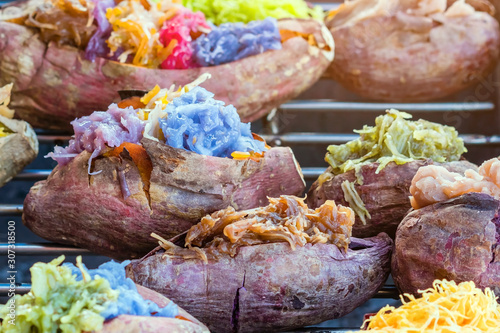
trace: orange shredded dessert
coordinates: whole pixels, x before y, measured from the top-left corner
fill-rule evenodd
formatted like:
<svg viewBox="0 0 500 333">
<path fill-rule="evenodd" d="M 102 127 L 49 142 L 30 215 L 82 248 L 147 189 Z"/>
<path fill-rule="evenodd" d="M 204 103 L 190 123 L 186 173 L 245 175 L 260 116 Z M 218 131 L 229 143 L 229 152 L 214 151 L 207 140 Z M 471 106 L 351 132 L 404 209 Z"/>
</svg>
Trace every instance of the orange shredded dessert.
<svg viewBox="0 0 500 333">
<path fill-rule="evenodd" d="M 475 286 L 474 282 L 463 282 L 459 284 L 453 281 L 437 280 L 433 282 L 433 287 L 423 291 L 419 291 L 421 297 L 417 298 L 412 295 L 406 294 L 401 297 L 403 305 L 397 308 L 390 306 L 383 307 L 378 313 L 367 320 L 368 332 L 399 333 L 463 333 L 484 332 L 493 333 L 499 332 L 500 322 L 500 306 L 497 302 L 494 292 L 488 288 L 483 291 Z"/>
<path fill-rule="evenodd" d="M 184 258 L 194 258 L 201 257 L 205 260 L 209 257 L 217 257 L 223 254 L 236 255 L 238 247 L 244 246 L 280 242 L 287 242 L 294 251 L 297 246 L 303 246 L 309 243 L 333 244 L 343 251 L 347 251 L 355 218 L 354 213 L 350 208 L 337 205 L 331 200 L 326 201 L 323 205 L 314 210 L 308 208 L 303 199 L 293 196 L 284 195 L 278 198 L 269 198 L 270 204 L 267 206 L 238 212 L 232 207 L 218 211 L 206 216 L 189 230 L 186 236 L 185 244 L 186 248 L 182 248 L 153 234 L 154 237 L 160 240 L 160 244 L 166 251 L 166 255 L 180 256 Z M 202 247 L 206 251 L 201 251 Z"/>
<path fill-rule="evenodd" d="M 479 168 L 478 172 L 472 169 L 466 170 L 463 176 L 457 173 L 451 172 L 444 167 L 431 165 L 420 168 L 414 177 L 410 189 L 411 196 L 410 199 L 413 209 L 417 209 L 439 202 L 454 198 L 466 193 L 473 192 L 486 193 L 500 200 L 500 162 L 499 158 L 493 158 L 483 163 Z"/>
</svg>

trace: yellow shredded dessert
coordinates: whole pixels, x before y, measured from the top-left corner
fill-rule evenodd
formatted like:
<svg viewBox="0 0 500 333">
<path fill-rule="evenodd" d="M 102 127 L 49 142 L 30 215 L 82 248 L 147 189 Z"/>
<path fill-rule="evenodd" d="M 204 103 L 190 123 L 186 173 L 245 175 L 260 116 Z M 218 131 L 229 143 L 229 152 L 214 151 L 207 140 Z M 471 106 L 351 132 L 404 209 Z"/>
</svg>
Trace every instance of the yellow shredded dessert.
<svg viewBox="0 0 500 333">
<path fill-rule="evenodd" d="M 400 298 L 404 304 L 398 308 L 387 306 L 381 309 L 378 313 L 367 320 L 368 327 L 367 331 L 389 333 L 393 332 L 402 333 L 469 333 L 477 332 L 496 333 L 500 331 L 500 307 L 493 292 L 488 287 L 483 291 L 475 286 L 474 282 L 463 282 L 457 285 L 454 281 L 435 280 L 432 288 L 419 292 L 423 295 L 419 298 L 406 294 Z"/>
</svg>

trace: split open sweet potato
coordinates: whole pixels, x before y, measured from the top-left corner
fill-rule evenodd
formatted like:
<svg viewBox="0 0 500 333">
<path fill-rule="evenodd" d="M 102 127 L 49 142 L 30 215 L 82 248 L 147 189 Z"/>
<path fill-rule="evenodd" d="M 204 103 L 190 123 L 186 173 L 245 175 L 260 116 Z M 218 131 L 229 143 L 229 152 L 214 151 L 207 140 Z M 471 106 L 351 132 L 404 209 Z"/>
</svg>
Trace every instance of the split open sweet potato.
<svg viewBox="0 0 500 333">
<path fill-rule="evenodd" d="M 144 138 L 141 142 L 151 163 L 151 170 L 146 166 L 135 163 L 133 154 L 127 151 L 117 156 L 102 155 L 93 162 L 93 171 L 103 170 L 100 174 L 89 176 L 88 171 L 89 152 L 84 151 L 65 166 L 57 166 L 47 180 L 36 183 L 31 189 L 24 202 L 23 220 L 26 226 L 39 236 L 52 241 L 78 246 L 116 259 L 135 258 L 145 255 L 157 244 L 150 234 L 155 231 L 170 238 L 185 231 L 207 214 L 231 206 L 237 209 L 246 209 L 260 206 L 267 202 L 267 197 L 285 194 L 301 195 L 305 187 L 300 169 L 290 148 L 271 148 L 259 161 L 243 160 L 206 156 L 180 149 L 173 148 L 163 143 Z M 125 183 L 131 195 L 125 199 L 122 190 Z"/>
<path fill-rule="evenodd" d="M 30 163 L 35 159 L 38 153 L 38 141 L 35 133 L 30 125 L 25 121 L 10 119 L 0 115 L 0 126 L 3 125 L 11 133 L 4 137 L 0 137 L 0 187 L 4 185 L 20 172 Z"/>
<path fill-rule="evenodd" d="M 397 227 L 411 206 L 409 198 L 412 179 L 421 167 L 432 164 L 441 165 L 450 170 L 462 174 L 468 169 L 477 169 L 475 165 L 461 159 L 461 155 L 467 151 L 462 140 L 454 128 L 420 119 L 413 122 L 410 114 L 392 109 L 375 119 L 375 126 L 366 125 L 360 130 L 354 130 L 360 137 L 341 145 L 330 145 L 324 160 L 330 165 L 312 186 L 308 193 L 308 205 L 313 208 L 318 207 L 328 200 L 333 200 L 342 205 L 347 205 L 356 212 L 356 221 L 353 227 L 353 236 L 358 237 L 370 237 L 384 231 L 393 238 Z"/>
<path fill-rule="evenodd" d="M 38 153 L 38 141 L 35 133 L 30 125 L 24 121 L 11 119 L 14 115 L 14 110 L 11 110 L 8 106 L 10 99 L 12 83 L 0 88 L 0 188 L 9 181 L 35 159 Z"/>
</svg>

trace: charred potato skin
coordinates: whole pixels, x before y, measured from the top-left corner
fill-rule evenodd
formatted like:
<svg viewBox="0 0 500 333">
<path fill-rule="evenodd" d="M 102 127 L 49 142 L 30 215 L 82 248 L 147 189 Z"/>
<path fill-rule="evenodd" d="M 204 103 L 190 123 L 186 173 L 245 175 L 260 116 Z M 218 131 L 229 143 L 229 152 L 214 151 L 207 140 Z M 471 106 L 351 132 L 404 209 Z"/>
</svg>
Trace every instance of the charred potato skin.
<svg viewBox="0 0 500 333">
<path fill-rule="evenodd" d="M 132 160 L 104 157 L 95 159 L 94 170 L 103 170 L 99 175 L 89 176 L 87 170 L 90 153 L 83 152 L 64 167 L 57 166 L 46 181 L 37 182 L 31 189 L 24 202 L 23 223 L 39 236 L 52 241 L 81 247 L 117 259 L 140 258 L 157 245 L 155 239 L 149 236 L 153 231 L 165 237 L 172 237 L 185 231 L 207 214 L 232 206 L 240 210 L 264 206 L 268 201 L 266 196 L 275 197 L 283 194 L 300 195 L 306 187 L 300 169 L 290 148 L 274 148 L 266 152 L 264 158 L 258 162 L 248 160 L 242 161 L 201 155 L 172 147 L 149 139 L 143 139 L 142 143 L 152 161 L 153 169 L 151 175 L 149 193 L 145 192 L 138 169 Z M 120 185 L 120 172 L 124 173 L 131 196 L 124 201 Z"/>
<path fill-rule="evenodd" d="M 214 332 L 258 332 L 293 329 L 339 317 L 350 312 L 373 296 L 385 281 L 389 273 L 390 257 L 392 250 L 392 241 L 387 235 L 381 234 L 376 237 L 363 240 L 353 238 L 350 250 L 344 255 L 336 246 L 329 244 L 309 244 L 292 250 L 288 243 L 274 243 L 241 247 L 234 258 L 225 255 L 216 260 L 211 260 L 206 264 L 200 259 L 183 260 L 176 258 L 164 257 L 161 251 L 139 260 L 134 260 L 126 269 L 127 275 L 137 283 L 166 295 L 204 323 Z"/>
<path fill-rule="evenodd" d="M 111 101 L 118 99 L 117 90 L 150 90 L 157 84 L 163 87 L 190 83 L 204 73 L 211 73 L 212 79 L 204 83 L 203 87 L 215 94 L 215 98 L 235 106 L 244 122 L 256 120 L 284 102 L 297 96 L 317 81 L 333 59 L 333 40 L 330 33 L 323 23 L 314 20 L 284 19 L 279 21 L 279 28 L 294 27 L 294 31 L 313 34 L 320 47 L 312 46 L 303 38 L 295 37 L 284 42 L 282 50 L 268 52 L 219 66 L 178 70 L 150 69 L 98 58 L 93 63 L 84 59 L 84 52 L 69 46 L 59 46 L 54 43 L 44 44 L 35 31 L 23 26 L 12 23 L 0 21 L 0 35 L 9 37 L 0 39 L 0 84 L 15 82 L 11 105 L 19 117 L 30 121 L 34 126 L 51 129 L 68 129 L 70 121 L 77 117 L 88 115 L 96 110 L 105 110 Z"/>
<path fill-rule="evenodd" d="M 500 207 L 500 202 L 487 194 L 477 193 L 468 193 L 459 197 L 411 211 L 404 219 L 398 228 L 395 243 L 395 247 L 392 259 L 392 274 L 396 285 L 401 292 L 416 294 L 418 290 L 430 288 L 435 279 L 442 279 L 453 280 L 457 282 L 474 281 L 478 287 L 483 288 L 490 287 L 497 295 L 500 291 L 500 260 L 498 242 L 498 220 L 498 211 Z"/>
<path fill-rule="evenodd" d="M 336 175 L 320 184 L 319 179 L 313 184 L 307 195 L 307 204 L 312 208 L 320 207 L 326 200 L 333 200 L 338 204 L 349 206 L 349 204 L 345 199 L 341 185 L 344 181 L 355 182 L 355 188 L 371 216 L 366 218 L 366 226 L 356 215 L 356 221 L 353 227 L 353 236 L 361 238 L 374 236 L 382 231 L 394 238 L 398 225 L 411 207 L 409 199 L 410 194 L 409 189 L 413 178 L 419 168 L 430 164 L 441 165 L 453 172 L 464 173 L 468 168 L 477 169 L 477 166 L 465 160 L 440 164 L 429 159 L 425 160 L 418 160 L 401 165 L 391 162 L 377 174 L 375 173 L 379 165 L 378 163 L 371 163 L 361 167 L 360 172 L 363 178 L 363 184 L 359 185 L 356 181 L 355 169 L 342 174 Z M 331 171 L 331 166 L 327 171 Z"/>
<path fill-rule="evenodd" d="M 395 15 L 368 18 L 351 25 L 335 27 L 334 20 L 327 20 L 326 24 L 332 33 L 336 44 L 336 52 L 335 59 L 325 73 L 325 76 L 336 80 L 348 89 L 368 99 L 396 102 L 421 102 L 446 97 L 484 80 L 493 72 L 499 58 L 500 42 L 499 23 L 486 12 L 477 12 L 469 16 L 450 19 L 446 25 L 434 27 L 432 21 L 418 23 L 413 32 L 404 18 Z M 402 45 L 401 40 L 417 41 L 410 45 Z"/>
<path fill-rule="evenodd" d="M 4 185 L 20 172 L 30 163 L 35 159 L 38 153 L 38 142 L 35 133 L 30 125 L 24 121 L 10 119 L 0 115 L 0 123 L 5 125 L 12 133 L 4 137 L 0 138 L 0 188 Z"/>
</svg>

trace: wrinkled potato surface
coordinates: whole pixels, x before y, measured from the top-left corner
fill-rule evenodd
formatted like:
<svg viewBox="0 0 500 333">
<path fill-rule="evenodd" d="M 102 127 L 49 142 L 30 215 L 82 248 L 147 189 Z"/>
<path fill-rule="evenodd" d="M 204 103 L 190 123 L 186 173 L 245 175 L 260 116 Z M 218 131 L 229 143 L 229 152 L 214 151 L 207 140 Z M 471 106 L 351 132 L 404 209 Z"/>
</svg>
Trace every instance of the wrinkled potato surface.
<svg viewBox="0 0 500 333">
<path fill-rule="evenodd" d="M 489 287 L 498 295 L 500 291 L 500 247 L 498 247 L 500 226 L 498 215 L 500 202 L 487 194 L 479 193 L 469 193 L 443 202 L 439 202 L 411 212 L 406 216 L 399 226 L 396 234 L 395 247 L 392 260 L 392 275 L 400 292 L 416 294 L 418 289 L 425 289 L 431 287 L 434 279 L 442 279 L 453 280 L 457 282 L 472 281 L 479 287 L 483 289 Z"/>
</svg>

